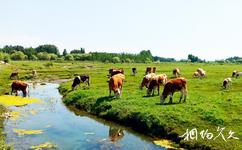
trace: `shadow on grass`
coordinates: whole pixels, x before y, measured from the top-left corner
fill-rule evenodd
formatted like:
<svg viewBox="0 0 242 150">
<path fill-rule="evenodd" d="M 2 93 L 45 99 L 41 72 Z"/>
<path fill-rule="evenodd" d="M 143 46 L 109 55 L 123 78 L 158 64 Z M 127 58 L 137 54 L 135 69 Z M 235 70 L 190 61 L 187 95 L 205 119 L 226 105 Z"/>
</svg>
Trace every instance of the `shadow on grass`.
<svg viewBox="0 0 242 150">
<path fill-rule="evenodd" d="M 165 106 L 170 105 L 177 105 L 178 103 L 178 105 L 183 103 L 184 102 L 180 103 L 179 102 L 173 103 L 175 102 L 171 103 L 167 102 L 169 103 L 154 103 L 157 105 L 161 105 Z"/>
<path fill-rule="evenodd" d="M 98 105 L 104 102 L 109 102 L 115 99 L 115 96 L 103 96 L 105 97 L 101 97 L 96 100 L 96 104 L 98 104 Z"/>
</svg>

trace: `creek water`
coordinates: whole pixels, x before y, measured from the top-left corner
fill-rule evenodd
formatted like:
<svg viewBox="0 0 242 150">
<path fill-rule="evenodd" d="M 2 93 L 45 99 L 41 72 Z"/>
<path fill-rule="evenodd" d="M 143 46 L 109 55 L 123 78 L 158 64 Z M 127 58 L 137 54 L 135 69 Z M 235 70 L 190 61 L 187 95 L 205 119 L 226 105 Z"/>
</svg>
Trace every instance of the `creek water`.
<svg viewBox="0 0 242 150">
<path fill-rule="evenodd" d="M 154 144 L 151 139 L 126 128 L 94 117 L 81 112 L 77 112 L 69 109 L 62 102 L 62 95 L 58 91 L 58 84 L 52 83 L 48 83 L 45 85 L 38 85 L 34 88 L 30 86 L 30 96 L 39 99 L 44 103 L 35 103 L 21 107 L 11 107 L 10 110 L 21 112 L 20 117 L 16 120 L 6 119 L 4 128 L 6 135 L 8 144 L 12 145 L 15 150 L 23 150 L 30 149 L 31 146 L 47 142 L 50 142 L 57 145 L 57 149 L 64 150 L 97 150 L 101 149 L 106 150 L 114 149 L 127 150 L 147 150 L 166 149 Z M 39 130 L 43 130 L 43 134 L 31 135 L 19 135 L 13 132 L 14 129 Z"/>
</svg>

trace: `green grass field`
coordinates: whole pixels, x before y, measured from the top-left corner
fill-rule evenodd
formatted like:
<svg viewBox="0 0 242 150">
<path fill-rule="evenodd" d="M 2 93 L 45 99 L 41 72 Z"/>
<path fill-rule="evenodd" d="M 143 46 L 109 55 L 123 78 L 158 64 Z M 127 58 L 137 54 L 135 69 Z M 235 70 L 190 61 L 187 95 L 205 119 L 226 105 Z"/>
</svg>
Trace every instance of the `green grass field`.
<svg viewBox="0 0 242 150">
<path fill-rule="evenodd" d="M 38 78 L 34 80 L 51 80 L 73 78 L 75 74 L 89 74 L 91 78 L 91 85 L 89 89 L 82 86 L 77 90 L 71 93 L 71 82 L 62 83 L 59 90 L 65 95 L 64 102 L 68 105 L 74 105 L 100 117 L 118 122 L 122 124 L 131 126 L 135 129 L 148 135 L 170 138 L 176 141 L 180 141 L 181 146 L 189 148 L 206 149 L 204 148 L 221 149 L 242 149 L 242 113 L 241 109 L 242 99 L 242 78 L 232 79 L 232 85 L 230 90 L 222 90 L 221 87 L 223 79 L 231 76 L 233 70 L 242 70 L 242 66 L 234 64 L 207 64 L 203 63 L 199 64 L 187 63 L 126 64 L 108 64 L 93 62 L 73 62 L 59 63 L 55 62 L 51 63 L 47 62 L 11 62 L 11 65 L 1 65 L 0 86 L 0 92 L 5 93 L 10 91 L 10 84 L 9 75 L 13 70 L 18 69 L 19 75 L 22 80 L 31 80 L 31 69 L 36 69 L 38 73 Z M 157 74 L 164 73 L 171 77 L 171 71 L 176 67 L 180 68 L 182 74 L 188 81 L 188 97 L 186 103 L 178 104 L 180 93 L 175 93 L 173 101 L 176 104 L 170 105 L 159 105 L 159 97 L 156 92 L 154 97 L 146 97 L 146 90 L 140 90 L 139 86 L 144 75 L 146 66 L 157 67 Z M 123 88 L 123 93 L 122 98 L 118 99 L 109 96 L 107 70 L 113 67 L 124 68 L 126 79 Z M 234 136 L 240 139 L 228 139 L 226 143 L 220 136 L 214 140 L 201 139 L 200 131 L 208 129 L 215 137 L 220 134 L 217 130 L 218 127 L 225 127 L 223 134 L 226 139 L 230 130 L 235 132 Z M 188 128 L 190 130 L 196 128 L 199 132 L 197 140 L 191 140 L 187 141 L 178 139 L 178 136 L 184 134 Z M 198 68 L 203 68 L 207 74 L 207 78 L 203 79 L 192 79 L 193 72 Z M 131 76 L 131 68 L 136 67 L 139 73 L 135 76 Z M 168 103 L 168 98 L 164 103 Z"/>
</svg>

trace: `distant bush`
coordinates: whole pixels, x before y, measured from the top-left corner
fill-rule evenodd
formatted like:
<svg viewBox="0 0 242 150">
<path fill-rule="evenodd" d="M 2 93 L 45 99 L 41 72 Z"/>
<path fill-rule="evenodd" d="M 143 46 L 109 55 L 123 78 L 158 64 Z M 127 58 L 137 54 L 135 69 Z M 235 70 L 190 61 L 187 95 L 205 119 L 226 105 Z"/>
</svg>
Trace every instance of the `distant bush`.
<svg viewBox="0 0 242 150">
<path fill-rule="evenodd" d="M 10 58 L 13 60 L 22 60 L 27 59 L 27 55 L 26 55 L 22 52 L 21 51 L 17 51 L 13 53 L 10 55 Z"/>
</svg>

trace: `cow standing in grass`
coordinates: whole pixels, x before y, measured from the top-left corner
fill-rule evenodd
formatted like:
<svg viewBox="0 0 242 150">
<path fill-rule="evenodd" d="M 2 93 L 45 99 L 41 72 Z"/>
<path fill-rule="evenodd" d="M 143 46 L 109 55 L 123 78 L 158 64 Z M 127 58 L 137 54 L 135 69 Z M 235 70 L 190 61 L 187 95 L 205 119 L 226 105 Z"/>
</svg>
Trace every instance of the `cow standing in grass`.
<svg viewBox="0 0 242 150">
<path fill-rule="evenodd" d="M 19 79 L 18 72 L 13 72 L 12 74 L 11 72 L 10 79 Z"/>
<path fill-rule="evenodd" d="M 242 76 L 242 72 L 239 72 L 235 70 L 232 72 L 232 77 L 238 78 L 238 77 Z"/>
<path fill-rule="evenodd" d="M 197 71 L 199 75 L 200 78 L 202 78 L 206 77 L 206 73 L 202 68 L 198 68 Z"/>
<path fill-rule="evenodd" d="M 122 68 L 114 68 L 107 70 L 109 71 L 109 75 L 107 76 L 112 77 L 113 75 L 120 74 L 118 73 L 123 74 L 124 74 L 124 69 Z"/>
<path fill-rule="evenodd" d="M 141 91 L 142 90 L 144 86 L 148 88 L 148 85 L 151 79 L 155 77 L 157 75 L 155 73 L 151 73 L 149 74 L 148 74 L 144 76 L 140 86 Z"/>
<path fill-rule="evenodd" d="M 156 67 L 154 67 L 153 66 L 152 73 L 156 73 Z"/>
<path fill-rule="evenodd" d="M 32 74 L 33 78 L 37 76 L 37 71 L 36 70 L 32 70 Z"/>
<path fill-rule="evenodd" d="M 232 84 L 232 82 L 231 78 L 227 78 L 225 79 L 224 79 L 222 88 L 223 87 L 225 89 L 226 89 L 230 88 L 231 84 Z"/>
<path fill-rule="evenodd" d="M 11 96 L 15 91 L 15 95 L 18 96 L 18 91 L 22 91 L 23 95 L 23 97 L 26 97 L 29 92 L 28 90 L 29 86 L 28 84 L 22 81 L 16 81 L 18 80 L 14 81 L 13 80 L 11 87 L 12 91 L 11 89 Z"/>
<path fill-rule="evenodd" d="M 132 68 L 132 75 L 135 76 L 137 72 L 137 69 L 136 68 Z"/>
<path fill-rule="evenodd" d="M 163 91 L 163 92 L 160 97 L 160 102 L 163 103 L 164 103 L 164 102 L 168 95 L 169 97 L 170 95 L 170 99 L 169 103 L 172 103 L 173 99 L 173 94 L 176 92 L 180 91 L 181 93 L 180 99 L 179 102 L 179 104 L 184 96 L 184 102 L 186 101 L 187 91 L 187 82 L 185 78 L 180 77 L 180 78 L 173 79 L 168 81 L 165 85 Z"/>
<path fill-rule="evenodd" d="M 90 79 L 89 75 L 79 75 L 81 76 L 76 76 L 73 81 L 72 88 L 72 90 L 74 90 L 81 84 L 79 83 L 84 83 L 88 84 L 88 88 L 90 85 Z"/>
<path fill-rule="evenodd" d="M 121 73 L 117 74 L 111 77 L 109 81 L 109 96 L 111 96 L 111 91 L 114 91 L 114 93 L 116 97 L 121 97 L 122 95 L 122 89 L 125 78 L 126 77 L 122 74 Z"/>
<path fill-rule="evenodd" d="M 178 77 L 182 74 L 180 74 L 180 69 L 179 68 L 175 68 L 174 70 L 173 68 L 172 74 L 173 72 L 173 77 L 177 78 Z"/>
<path fill-rule="evenodd" d="M 165 85 L 167 81 L 167 75 L 165 74 L 159 74 L 161 75 L 157 75 L 150 79 L 149 84 L 147 86 L 147 96 L 150 96 L 152 92 L 152 95 L 154 95 L 155 88 L 157 87 L 158 94 L 159 96 L 160 90 L 160 85 Z"/>
</svg>

